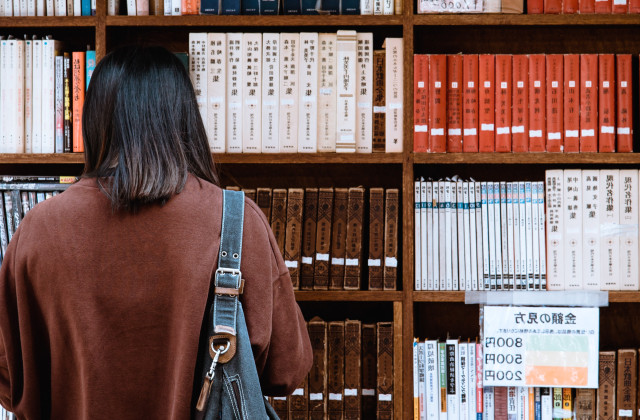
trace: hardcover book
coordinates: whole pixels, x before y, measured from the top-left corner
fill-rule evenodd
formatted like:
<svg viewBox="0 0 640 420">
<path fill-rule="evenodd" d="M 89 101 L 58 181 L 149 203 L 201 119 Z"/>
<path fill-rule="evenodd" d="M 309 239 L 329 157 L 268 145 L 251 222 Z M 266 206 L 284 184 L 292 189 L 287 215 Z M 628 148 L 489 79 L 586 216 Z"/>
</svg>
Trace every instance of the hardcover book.
<svg viewBox="0 0 640 420">
<path fill-rule="evenodd" d="M 314 262 L 316 250 L 316 238 L 318 210 L 318 188 L 306 188 L 304 191 L 304 207 L 302 235 L 302 249 L 300 290 L 313 290 L 314 286 Z"/>
<path fill-rule="evenodd" d="M 348 189 L 344 188 L 335 188 L 334 193 L 334 201 L 332 221 L 331 246 L 331 253 L 330 278 L 329 289 L 334 290 L 340 290 L 344 288 L 345 270 L 347 224 Z"/>
<path fill-rule="evenodd" d="M 314 267 L 314 282 L 313 286 L 314 290 L 327 290 L 329 286 L 330 256 L 331 244 L 333 201 L 334 192 L 333 188 L 320 188 L 318 195 L 318 209 L 315 251 L 316 251 Z"/>
<path fill-rule="evenodd" d="M 288 192 L 286 210 L 286 221 L 285 236 L 284 259 L 289 271 L 294 290 L 300 289 L 302 284 L 301 277 L 301 272 L 304 276 L 304 264 L 300 269 L 301 254 L 303 206 L 306 198 L 303 190 L 298 188 L 290 188 Z"/>
</svg>

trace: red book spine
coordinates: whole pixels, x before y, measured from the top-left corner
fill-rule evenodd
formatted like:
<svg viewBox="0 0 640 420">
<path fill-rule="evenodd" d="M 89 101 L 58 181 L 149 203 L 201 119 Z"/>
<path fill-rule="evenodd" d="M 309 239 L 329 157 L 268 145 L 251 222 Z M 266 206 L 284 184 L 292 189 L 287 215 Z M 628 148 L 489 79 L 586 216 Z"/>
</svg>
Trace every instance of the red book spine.
<svg viewBox="0 0 640 420">
<path fill-rule="evenodd" d="M 597 152 L 598 148 L 598 68 L 598 58 L 597 54 L 581 54 L 580 59 L 580 152 Z"/>
<path fill-rule="evenodd" d="M 633 152 L 633 124 L 632 101 L 632 59 L 630 54 L 618 54 L 616 57 L 616 75 L 617 97 L 617 152 Z"/>
<path fill-rule="evenodd" d="M 564 76 L 563 71 L 563 55 L 557 54 L 550 54 L 546 56 L 546 77 L 547 81 L 546 98 L 547 141 L 546 150 L 549 152 L 563 152 L 563 80 Z"/>
<path fill-rule="evenodd" d="M 598 109 L 599 121 L 599 152 L 615 152 L 615 70 L 614 72 L 615 60 L 613 54 L 600 54 L 598 58 L 599 90 L 599 105 Z"/>
<path fill-rule="evenodd" d="M 428 85 L 429 81 L 428 76 L 428 55 L 416 54 L 414 57 L 414 152 L 428 152 Z"/>
<path fill-rule="evenodd" d="M 533 54 L 529 56 L 529 152 L 544 152 L 546 149 L 545 140 L 546 136 L 545 117 L 545 95 L 546 91 L 545 70 L 545 54 Z"/>
<path fill-rule="evenodd" d="M 462 142 L 462 69 L 463 59 L 461 54 L 447 55 L 447 152 L 458 153 L 463 151 Z"/>
<path fill-rule="evenodd" d="M 199 13 L 199 9 L 200 1 L 196 0 L 181 0 L 181 14 L 184 15 L 198 15 Z"/>
<path fill-rule="evenodd" d="M 611 14 L 612 12 L 612 0 L 595 0 L 595 3 L 594 12 L 600 14 Z"/>
<path fill-rule="evenodd" d="M 595 11 L 595 0 L 579 0 L 579 13 L 582 14 L 593 14 Z"/>
<path fill-rule="evenodd" d="M 564 57 L 564 152 L 568 153 L 579 152 L 579 120 L 580 100 L 579 96 L 580 88 L 579 74 L 580 70 L 580 58 L 578 54 L 566 54 Z"/>
<path fill-rule="evenodd" d="M 544 0 L 544 14 L 558 14 L 562 13 L 562 5 L 563 1 L 561 0 Z"/>
<path fill-rule="evenodd" d="M 429 59 L 429 120 L 430 124 L 429 151 L 436 153 L 444 153 L 446 150 L 446 138 L 445 134 L 446 128 L 446 88 L 447 84 L 446 77 L 447 68 L 446 55 L 431 55 Z"/>
<path fill-rule="evenodd" d="M 529 61 L 527 55 L 514 55 L 512 61 L 512 88 L 513 92 L 512 117 L 512 148 L 513 152 L 528 152 L 528 147 L 529 112 L 528 89 L 529 67 Z"/>
<path fill-rule="evenodd" d="M 495 74 L 495 55 L 479 55 L 479 79 L 480 83 L 479 92 L 479 101 L 480 105 L 479 124 L 480 128 L 479 137 L 479 152 L 493 152 L 495 149 L 495 124 L 495 108 L 494 104 L 495 100 L 495 90 L 494 86 Z"/>
<path fill-rule="evenodd" d="M 612 13 L 615 14 L 627 14 L 629 11 L 629 7 L 628 0 L 613 0 L 612 5 Z"/>
<path fill-rule="evenodd" d="M 511 55 L 501 55 L 496 55 L 495 62 L 495 85 L 496 97 L 495 101 L 496 107 L 495 115 L 496 125 L 496 143 L 495 148 L 497 152 L 511 152 L 511 116 L 512 89 L 511 85 L 512 73 L 512 59 Z"/>
<path fill-rule="evenodd" d="M 629 13 L 632 14 L 636 14 L 640 13 L 640 0 L 629 0 Z"/>
<path fill-rule="evenodd" d="M 563 0 L 563 13 L 566 14 L 573 14 L 578 13 L 579 7 L 579 0 Z"/>
<path fill-rule="evenodd" d="M 463 83 L 464 87 L 463 100 L 463 152 L 478 152 L 478 116 L 479 112 L 478 105 L 478 55 L 473 54 L 463 55 Z"/>
<path fill-rule="evenodd" d="M 527 3 L 527 14 L 540 14 L 544 13 L 544 0 L 528 0 Z"/>
</svg>

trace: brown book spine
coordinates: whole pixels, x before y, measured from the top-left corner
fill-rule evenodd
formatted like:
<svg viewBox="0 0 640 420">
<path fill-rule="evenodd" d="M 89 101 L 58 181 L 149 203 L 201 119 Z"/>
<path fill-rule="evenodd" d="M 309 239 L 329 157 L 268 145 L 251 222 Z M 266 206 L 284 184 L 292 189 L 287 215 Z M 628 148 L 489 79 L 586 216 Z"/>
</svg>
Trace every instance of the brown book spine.
<svg viewBox="0 0 640 420">
<path fill-rule="evenodd" d="M 617 363 L 617 399 L 616 403 L 617 407 L 616 414 L 616 420 L 633 420 L 637 419 L 636 412 L 637 382 L 637 351 L 634 349 L 619 349 L 617 354 L 618 358 Z"/>
<path fill-rule="evenodd" d="M 318 188 L 306 188 L 304 192 L 304 223 L 302 233 L 302 256 L 301 277 L 300 290 L 313 290 L 314 278 L 314 266 L 313 262 L 315 258 L 316 234 L 318 210 Z"/>
<path fill-rule="evenodd" d="M 272 208 L 271 227 L 279 249 L 282 255 L 284 255 L 285 237 L 287 202 L 287 189 L 273 189 L 273 195 Z"/>
<path fill-rule="evenodd" d="M 288 414 L 290 420 L 307 420 L 308 418 L 309 403 L 308 392 L 308 377 L 305 377 L 303 381 L 295 391 L 288 398 L 288 407 L 289 409 Z"/>
<path fill-rule="evenodd" d="M 336 188 L 334 192 L 334 199 L 332 229 L 331 258 L 330 278 L 329 289 L 334 290 L 340 290 L 344 288 L 345 265 L 346 247 L 347 223 L 348 189 L 344 188 Z"/>
<path fill-rule="evenodd" d="M 245 196 L 246 197 L 255 202 L 256 200 L 256 189 L 244 188 L 241 190 L 244 192 Z"/>
<path fill-rule="evenodd" d="M 369 241 L 368 264 L 368 272 L 369 276 L 368 285 L 369 290 L 383 290 L 384 252 L 384 203 L 384 188 L 371 188 L 369 192 Z"/>
<path fill-rule="evenodd" d="M 494 420 L 508 420 L 508 391 L 507 387 L 494 387 Z"/>
<path fill-rule="evenodd" d="M 385 50 L 374 51 L 373 58 L 373 128 L 372 151 L 385 153 L 385 129 L 386 125 L 385 120 L 386 116 L 385 107 Z"/>
<path fill-rule="evenodd" d="M 300 289 L 300 271 L 299 267 L 300 261 L 302 233 L 302 211 L 303 207 L 304 191 L 298 188 L 290 188 L 288 192 L 286 215 L 286 237 L 284 255 L 284 259 L 289 271 L 294 290 Z"/>
<path fill-rule="evenodd" d="M 344 380 L 344 416 L 345 420 L 356 420 L 361 418 L 361 354 L 362 345 L 361 342 L 361 332 L 362 328 L 361 321 L 353 320 L 346 320 L 345 323 Z"/>
<path fill-rule="evenodd" d="M 334 192 L 333 188 L 320 188 L 318 195 L 318 211 L 315 250 L 316 251 L 314 269 L 314 281 L 313 288 L 317 290 L 327 290 L 329 285 L 330 254 L 331 244 L 331 231 L 333 207 L 333 200 Z"/>
<path fill-rule="evenodd" d="M 362 357 L 361 361 L 362 365 L 362 419 L 371 419 L 376 418 L 376 403 L 377 373 L 377 351 L 376 328 L 376 324 L 362 324 Z"/>
<path fill-rule="evenodd" d="M 378 396 L 377 407 L 377 419 L 382 420 L 393 420 L 393 382 L 394 378 L 393 371 L 393 322 L 381 322 L 377 324 L 377 352 L 378 356 L 377 365 L 377 392 Z"/>
<path fill-rule="evenodd" d="M 347 229 L 346 248 L 345 271 L 344 290 L 360 290 L 360 276 L 362 253 L 362 234 L 364 210 L 364 188 L 360 187 L 354 187 L 349 189 L 349 193 L 347 215 Z"/>
<path fill-rule="evenodd" d="M 280 420 L 288 420 L 289 416 L 288 415 L 288 397 L 269 397 L 269 401 Z"/>
<path fill-rule="evenodd" d="M 397 252 L 398 224 L 399 193 L 398 189 L 389 189 L 386 191 L 385 206 L 385 221 L 384 246 L 385 250 L 384 257 L 384 279 L 383 286 L 384 290 L 396 290 L 398 257 Z"/>
<path fill-rule="evenodd" d="M 599 355 L 599 386 L 597 394 L 597 420 L 615 420 L 616 398 L 616 351 L 602 351 Z"/>
<path fill-rule="evenodd" d="M 576 390 L 575 404 L 576 416 L 576 420 L 595 420 L 595 407 L 596 389 L 586 389 L 580 388 Z"/>
<path fill-rule="evenodd" d="M 271 211 L 272 193 L 271 188 L 257 188 L 257 199 L 256 203 L 265 215 L 268 222 L 272 221 L 271 220 Z"/>
<path fill-rule="evenodd" d="M 333 321 L 328 323 L 328 367 L 327 371 L 328 405 L 328 416 L 330 420 L 342 420 L 344 408 L 344 391 L 345 367 L 345 325 L 343 321 Z"/>
<path fill-rule="evenodd" d="M 315 316 L 308 324 L 309 335 L 313 353 L 313 364 L 309 374 L 308 388 L 309 398 L 309 420 L 324 420 L 327 409 L 326 404 L 327 400 L 326 396 L 327 386 L 327 329 L 325 321 Z"/>
</svg>

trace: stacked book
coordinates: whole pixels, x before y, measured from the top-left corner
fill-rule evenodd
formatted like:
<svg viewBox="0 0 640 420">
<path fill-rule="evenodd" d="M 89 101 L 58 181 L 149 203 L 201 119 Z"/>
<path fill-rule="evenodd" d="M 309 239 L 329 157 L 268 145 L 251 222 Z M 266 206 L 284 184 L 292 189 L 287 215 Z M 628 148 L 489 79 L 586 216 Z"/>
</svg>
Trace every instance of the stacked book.
<svg viewBox="0 0 640 420">
<path fill-rule="evenodd" d="M 2 0 L 0 3 L 0 16 L 13 17 L 42 16 L 92 16 L 96 14 L 96 0 Z"/>
<path fill-rule="evenodd" d="M 492 54 L 414 55 L 414 152 L 632 152 L 633 134 L 632 81 L 632 58 L 630 54 L 532 54 L 528 55 Z"/>
<path fill-rule="evenodd" d="M 189 33 L 189 67 L 200 110 L 208 135 L 212 152 L 223 153 L 296 153 L 341 152 L 349 153 L 402 152 L 403 134 L 403 38 L 386 38 L 383 50 L 374 50 L 373 34 L 343 30 L 336 33 Z"/>
<path fill-rule="evenodd" d="M 488 182 L 464 181 L 455 178 L 436 181 L 420 179 L 415 182 L 414 206 L 415 244 L 415 290 L 545 290 L 547 286 L 545 256 L 545 218 L 544 187 L 543 182 Z"/>
</svg>

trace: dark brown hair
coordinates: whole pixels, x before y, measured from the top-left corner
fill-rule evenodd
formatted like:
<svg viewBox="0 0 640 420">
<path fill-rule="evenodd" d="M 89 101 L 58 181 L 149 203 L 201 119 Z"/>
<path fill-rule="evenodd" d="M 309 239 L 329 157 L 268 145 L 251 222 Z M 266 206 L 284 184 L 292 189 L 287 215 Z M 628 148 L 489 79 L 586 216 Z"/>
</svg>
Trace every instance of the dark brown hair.
<svg viewBox="0 0 640 420">
<path fill-rule="evenodd" d="M 136 211 L 141 205 L 156 203 L 164 204 L 168 199 L 182 190 L 190 173 L 214 184 L 218 184 L 218 179 L 193 88 L 187 72 L 180 60 L 172 53 L 161 47 L 128 46 L 120 48 L 106 55 L 98 64 L 92 76 L 86 95 L 82 118 L 82 131 L 85 150 L 85 165 L 83 177 L 94 177 L 100 180 L 101 189 L 110 198 L 113 210 Z"/>
</svg>

